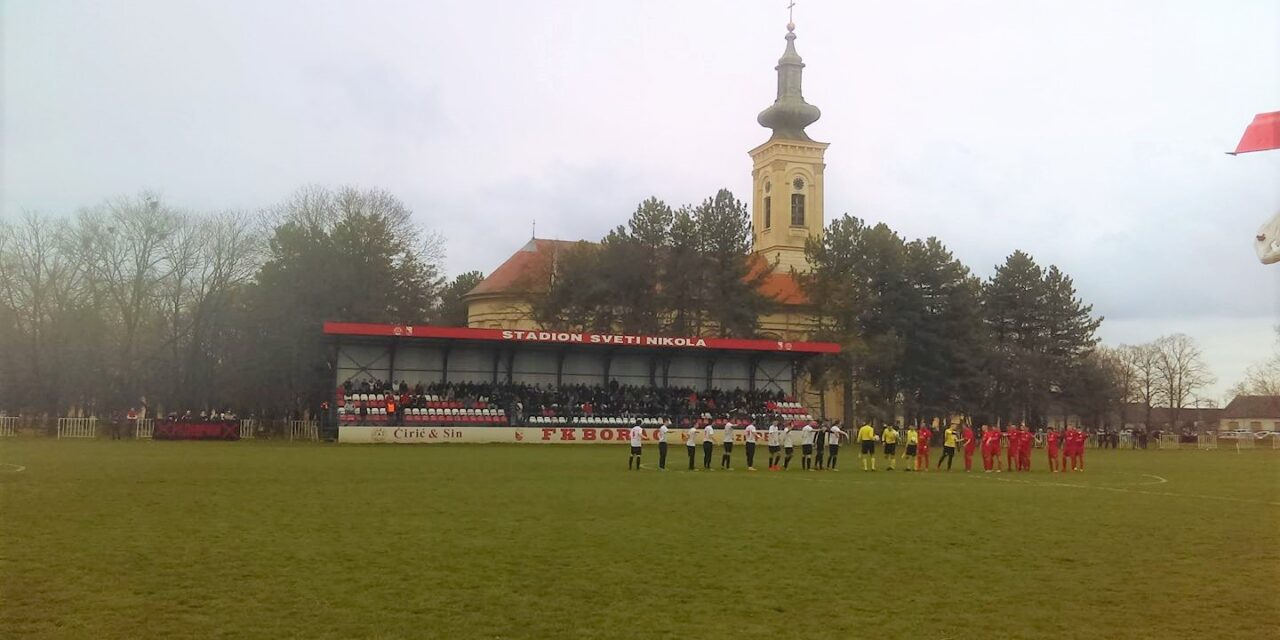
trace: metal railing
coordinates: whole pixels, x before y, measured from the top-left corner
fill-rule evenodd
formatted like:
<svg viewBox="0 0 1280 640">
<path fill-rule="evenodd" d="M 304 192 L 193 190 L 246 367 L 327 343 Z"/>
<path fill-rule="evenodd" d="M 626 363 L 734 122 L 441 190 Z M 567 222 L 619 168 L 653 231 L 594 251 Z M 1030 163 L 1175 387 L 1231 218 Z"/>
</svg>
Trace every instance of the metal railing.
<svg viewBox="0 0 1280 640">
<path fill-rule="evenodd" d="M 97 417 L 89 417 L 87 418 L 59 418 L 57 425 L 57 439 L 70 438 L 97 438 Z"/>
<path fill-rule="evenodd" d="M 309 441 L 319 441 L 319 425 L 318 421 L 310 420 L 291 420 L 288 426 L 289 440 L 294 441 L 302 440 Z"/>
</svg>

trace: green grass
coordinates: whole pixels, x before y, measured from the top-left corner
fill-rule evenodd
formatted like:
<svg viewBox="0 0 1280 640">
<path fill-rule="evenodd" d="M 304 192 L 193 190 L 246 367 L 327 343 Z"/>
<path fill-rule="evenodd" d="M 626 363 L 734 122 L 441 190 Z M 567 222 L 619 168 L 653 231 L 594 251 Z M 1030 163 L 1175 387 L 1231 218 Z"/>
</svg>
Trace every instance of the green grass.
<svg viewBox="0 0 1280 640">
<path fill-rule="evenodd" d="M 1280 625 L 1280 452 L 1090 451 L 1085 474 L 861 473 L 856 455 L 843 455 L 840 473 L 625 472 L 625 446 L 358 446 L 191 442 L 77 442 L 9 438 L 0 443 L 0 463 L 26 466 L 0 468 L 0 638 L 820 638 L 895 637 L 1106 638 L 1271 637 Z M 672 447 L 674 467 L 681 468 L 682 447 Z"/>
</svg>

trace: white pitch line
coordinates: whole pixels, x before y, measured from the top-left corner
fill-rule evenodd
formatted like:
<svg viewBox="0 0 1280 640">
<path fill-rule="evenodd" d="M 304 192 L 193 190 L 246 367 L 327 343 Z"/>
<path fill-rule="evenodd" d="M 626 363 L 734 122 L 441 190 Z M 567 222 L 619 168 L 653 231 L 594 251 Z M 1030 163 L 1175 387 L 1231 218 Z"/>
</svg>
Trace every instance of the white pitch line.
<svg viewBox="0 0 1280 640">
<path fill-rule="evenodd" d="M 4 463 L 0 463 L 0 471 L 8 473 L 16 473 L 26 470 L 25 466 L 18 465 L 14 464 Z M 2 469 L 7 467 L 11 469 Z"/>
<path fill-rule="evenodd" d="M 1280 506 L 1280 502 L 1275 502 L 1220 496 L 1166 492 L 1112 487 L 1106 487 L 1053 482 L 1043 482 L 1005 478 L 993 478 L 994 480 L 1001 481 L 1043 486 L 1054 486 L 1079 489 L 1088 489 L 1148 495 L 1187 497 L 1222 501 Z"/>
</svg>

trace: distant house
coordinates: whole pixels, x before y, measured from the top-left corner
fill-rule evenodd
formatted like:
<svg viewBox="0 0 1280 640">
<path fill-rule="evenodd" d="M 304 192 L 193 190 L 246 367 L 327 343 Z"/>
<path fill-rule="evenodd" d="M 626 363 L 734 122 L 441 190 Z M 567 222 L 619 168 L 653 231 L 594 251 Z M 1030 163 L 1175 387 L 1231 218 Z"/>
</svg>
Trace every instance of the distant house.
<svg viewBox="0 0 1280 640">
<path fill-rule="evenodd" d="M 1174 411 L 1168 407 L 1151 407 L 1149 413 L 1150 421 L 1148 425 L 1148 409 L 1143 403 L 1125 403 L 1122 423 L 1126 428 L 1155 430 L 1180 429 L 1211 430 L 1226 428 L 1221 426 L 1224 409 L 1207 407 L 1188 407 L 1177 410 L 1177 425 L 1173 425 Z"/>
<path fill-rule="evenodd" d="M 1220 422 L 1219 429 L 1224 430 L 1246 429 L 1252 431 L 1280 431 L 1280 396 L 1241 395 L 1234 398 L 1225 408 Z"/>
</svg>

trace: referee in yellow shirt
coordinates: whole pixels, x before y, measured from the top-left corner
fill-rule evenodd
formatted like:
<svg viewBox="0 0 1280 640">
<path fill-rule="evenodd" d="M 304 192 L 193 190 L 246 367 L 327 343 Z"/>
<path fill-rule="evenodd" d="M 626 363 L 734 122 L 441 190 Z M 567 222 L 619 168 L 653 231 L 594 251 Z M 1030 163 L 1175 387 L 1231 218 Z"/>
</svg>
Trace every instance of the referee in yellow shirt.
<svg viewBox="0 0 1280 640">
<path fill-rule="evenodd" d="M 947 463 L 947 471 L 951 470 L 952 464 L 957 446 L 957 432 L 956 425 L 950 423 L 944 432 L 944 444 L 943 453 L 937 465 L 940 469 L 944 459 Z"/>
<path fill-rule="evenodd" d="M 899 434 L 894 424 L 888 424 L 882 431 L 881 436 L 883 443 L 883 453 L 886 459 L 887 470 L 895 470 L 896 462 L 896 450 Z"/>
<path fill-rule="evenodd" d="M 865 471 L 875 471 L 875 443 L 877 439 L 874 428 L 869 424 L 865 424 L 857 431 L 857 438 L 861 445 L 861 451 L 860 456 Z"/>
</svg>

